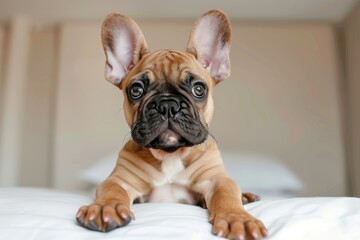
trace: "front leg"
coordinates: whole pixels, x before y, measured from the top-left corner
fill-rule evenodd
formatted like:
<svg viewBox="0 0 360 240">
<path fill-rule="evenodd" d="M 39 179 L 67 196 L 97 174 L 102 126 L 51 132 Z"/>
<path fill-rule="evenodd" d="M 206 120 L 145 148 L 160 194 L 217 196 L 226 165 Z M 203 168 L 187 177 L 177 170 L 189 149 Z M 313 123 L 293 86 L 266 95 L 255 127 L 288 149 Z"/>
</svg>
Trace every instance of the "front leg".
<svg viewBox="0 0 360 240">
<path fill-rule="evenodd" d="M 213 226 L 213 234 L 231 239 L 255 239 L 267 237 L 267 231 L 263 223 L 246 212 L 243 206 L 240 192 L 236 184 L 228 177 L 224 175 L 214 177 L 210 180 L 206 180 L 199 185 L 207 186 L 207 191 L 204 191 L 204 195 L 209 211 L 209 219 Z"/>
<path fill-rule="evenodd" d="M 245 205 L 249 203 L 255 202 L 260 200 L 261 198 L 257 195 L 253 193 L 247 192 L 243 193 L 242 194 L 242 204 Z M 205 209 L 207 209 L 206 203 L 203 195 L 199 193 L 194 193 L 195 205 Z"/>
<path fill-rule="evenodd" d="M 89 229 L 97 231 L 107 232 L 119 227 L 127 225 L 134 218 L 134 214 L 130 210 L 131 201 L 128 192 L 122 187 L 113 179 L 111 177 L 106 180 L 97 188 L 96 197 L 96 201 L 90 205 L 81 207 L 76 215 L 77 222 L 82 226 Z"/>
</svg>

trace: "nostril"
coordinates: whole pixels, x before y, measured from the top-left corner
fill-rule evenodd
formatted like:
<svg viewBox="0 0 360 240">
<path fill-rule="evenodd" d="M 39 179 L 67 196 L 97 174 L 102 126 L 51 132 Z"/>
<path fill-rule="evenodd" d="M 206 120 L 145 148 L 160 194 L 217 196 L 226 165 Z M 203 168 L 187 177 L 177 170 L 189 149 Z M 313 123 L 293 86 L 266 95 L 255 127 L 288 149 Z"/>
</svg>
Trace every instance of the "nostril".
<svg viewBox="0 0 360 240">
<path fill-rule="evenodd" d="M 159 106 L 158 110 L 160 114 L 165 115 L 167 114 L 167 107 L 163 105 Z"/>
<path fill-rule="evenodd" d="M 188 106 L 185 102 L 181 102 L 181 108 L 186 109 L 188 108 Z"/>
<path fill-rule="evenodd" d="M 178 105 L 176 103 L 174 106 L 173 104 L 170 108 L 170 113 L 173 117 L 178 111 L 179 113 L 179 109 L 180 109 Z"/>
<path fill-rule="evenodd" d="M 161 102 L 159 106 L 158 107 L 158 111 L 161 115 L 165 117 L 169 117 L 169 110 L 172 111 L 169 109 L 169 105 L 165 102 Z"/>
</svg>

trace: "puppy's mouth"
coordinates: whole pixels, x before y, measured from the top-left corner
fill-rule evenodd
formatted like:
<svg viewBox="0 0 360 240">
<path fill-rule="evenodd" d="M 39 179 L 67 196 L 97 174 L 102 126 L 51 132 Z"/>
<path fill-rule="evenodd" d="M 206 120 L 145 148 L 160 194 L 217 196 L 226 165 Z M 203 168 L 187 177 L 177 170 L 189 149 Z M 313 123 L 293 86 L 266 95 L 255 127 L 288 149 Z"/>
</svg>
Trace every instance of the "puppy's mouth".
<svg viewBox="0 0 360 240">
<path fill-rule="evenodd" d="M 154 124 L 145 124 L 141 122 L 135 125 L 132 129 L 132 136 L 135 141 L 139 144 L 144 147 L 156 149 L 160 149 L 166 152 L 171 153 L 176 151 L 180 148 L 185 147 L 190 147 L 201 143 L 205 141 L 207 137 L 207 129 L 200 124 L 196 121 L 192 122 L 191 127 L 185 128 L 182 127 L 183 124 L 178 123 L 172 119 L 167 119 L 169 120 L 154 121 Z"/>
<path fill-rule="evenodd" d="M 158 135 L 154 140 L 149 143 L 146 147 L 150 148 L 159 149 L 170 153 L 174 152 L 180 148 L 186 146 L 190 146 L 194 145 L 192 144 L 183 137 L 177 133 L 173 130 L 169 129 L 166 129 L 166 130 Z"/>
<path fill-rule="evenodd" d="M 193 146 L 201 143 L 205 141 L 208 135 L 207 127 L 202 124 L 195 108 L 190 102 L 185 99 L 178 96 L 160 95 L 155 95 L 147 101 L 139 111 L 139 116 L 133 126 L 131 131 L 133 139 L 140 145 L 147 148 L 160 149 L 169 153 L 177 151 L 180 148 Z"/>
</svg>

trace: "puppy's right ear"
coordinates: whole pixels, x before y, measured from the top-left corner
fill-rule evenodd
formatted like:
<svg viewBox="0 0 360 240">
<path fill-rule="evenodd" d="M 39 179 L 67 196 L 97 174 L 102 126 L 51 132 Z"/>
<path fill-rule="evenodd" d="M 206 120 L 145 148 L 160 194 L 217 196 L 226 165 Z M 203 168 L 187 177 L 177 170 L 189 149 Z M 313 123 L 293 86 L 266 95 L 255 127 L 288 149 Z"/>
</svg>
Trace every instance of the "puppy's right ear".
<svg viewBox="0 0 360 240">
<path fill-rule="evenodd" d="M 193 54 L 197 59 L 208 71 L 210 73 L 216 84 L 227 78 L 230 74 L 230 58 L 231 28 L 229 20 L 223 12 L 219 10 L 211 10 L 201 16 L 195 23 L 189 39 L 187 51 Z"/>
<path fill-rule="evenodd" d="M 106 57 L 105 76 L 108 81 L 121 88 L 121 83 L 126 74 L 140 61 L 143 55 L 149 51 L 147 44 L 139 27 L 131 18 L 120 14 L 113 13 L 108 15 L 104 21 L 102 27 L 102 42 Z"/>
</svg>

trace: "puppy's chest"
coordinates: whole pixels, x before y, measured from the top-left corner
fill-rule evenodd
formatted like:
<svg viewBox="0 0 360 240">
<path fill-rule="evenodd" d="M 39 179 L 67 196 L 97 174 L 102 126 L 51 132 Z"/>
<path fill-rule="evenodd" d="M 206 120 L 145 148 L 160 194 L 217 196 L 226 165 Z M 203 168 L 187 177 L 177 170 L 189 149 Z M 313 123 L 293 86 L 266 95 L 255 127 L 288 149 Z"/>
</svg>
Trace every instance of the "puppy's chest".
<svg viewBox="0 0 360 240">
<path fill-rule="evenodd" d="M 157 179 L 153 182 L 154 187 L 152 191 L 148 194 L 146 198 L 147 202 L 178 202 L 182 203 L 193 204 L 194 202 L 193 196 L 191 191 L 188 187 L 189 181 L 186 170 L 181 159 L 179 158 L 174 158 L 172 159 L 167 159 L 162 161 L 161 172 L 161 177 Z"/>
<path fill-rule="evenodd" d="M 186 185 L 188 182 L 188 178 L 186 175 L 186 170 L 182 161 L 180 158 L 170 158 L 172 159 L 168 159 L 162 160 L 161 169 L 161 176 L 160 178 L 155 180 L 153 184 L 155 187 L 159 187 L 166 184 L 175 184 Z"/>
</svg>

